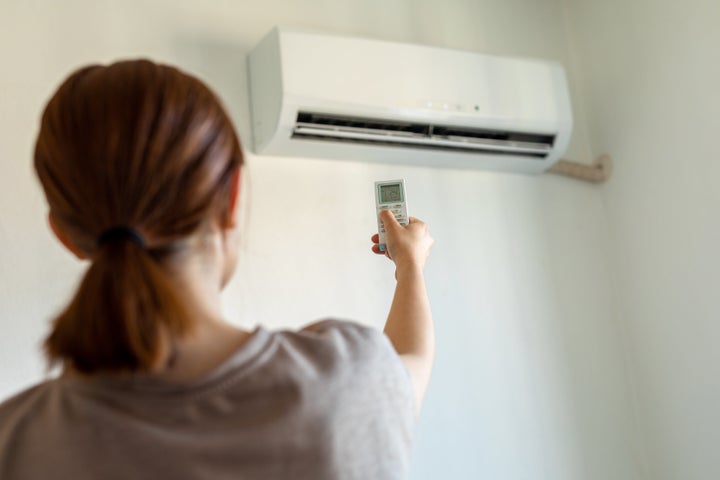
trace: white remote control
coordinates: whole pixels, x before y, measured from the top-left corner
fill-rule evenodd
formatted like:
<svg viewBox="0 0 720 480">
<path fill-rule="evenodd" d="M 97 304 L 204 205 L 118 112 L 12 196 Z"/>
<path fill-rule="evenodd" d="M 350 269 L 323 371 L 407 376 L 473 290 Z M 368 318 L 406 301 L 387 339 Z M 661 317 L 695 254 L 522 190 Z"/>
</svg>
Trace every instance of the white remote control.
<svg viewBox="0 0 720 480">
<path fill-rule="evenodd" d="M 406 226 L 409 222 L 405 190 L 404 179 L 399 180 L 385 181 L 375 182 L 375 189 L 376 209 L 378 225 L 379 245 L 380 251 L 386 251 L 386 244 L 385 229 L 380 217 L 381 210 L 390 210 L 401 225 Z"/>
</svg>

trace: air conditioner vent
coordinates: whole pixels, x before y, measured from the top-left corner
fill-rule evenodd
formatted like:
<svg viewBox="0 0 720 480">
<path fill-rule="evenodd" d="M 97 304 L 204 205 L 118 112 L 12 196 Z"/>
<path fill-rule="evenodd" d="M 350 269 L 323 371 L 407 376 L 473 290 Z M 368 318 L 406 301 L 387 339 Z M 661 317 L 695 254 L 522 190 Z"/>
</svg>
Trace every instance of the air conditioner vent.
<svg viewBox="0 0 720 480">
<path fill-rule="evenodd" d="M 303 112 L 299 112 L 297 118 L 297 123 L 312 126 L 322 126 L 369 130 L 399 132 L 405 132 L 409 134 L 427 134 L 427 126 L 410 123 L 400 122 L 394 122 L 383 120 L 378 120 L 363 118 L 319 114 Z"/>
<path fill-rule="evenodd" d="M 394 121 L 300 111 L 293 129 L 292 138 L 382 145 L 387 146 L 410 147 L 459 151 L 473 153 L 509 154 L 542 159 L 548 156 L 553 147 L 555 139 L 553 135 L 483 129 L 465 128 L 427 123 Z"/>
</svg>

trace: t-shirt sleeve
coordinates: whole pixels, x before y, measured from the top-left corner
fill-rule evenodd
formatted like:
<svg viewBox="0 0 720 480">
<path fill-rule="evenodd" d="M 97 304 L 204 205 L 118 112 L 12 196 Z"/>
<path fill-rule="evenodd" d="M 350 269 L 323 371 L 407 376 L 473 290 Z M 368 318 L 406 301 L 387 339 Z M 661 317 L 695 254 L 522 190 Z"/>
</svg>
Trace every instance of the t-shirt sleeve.
<svg viewBox="0 0 720 480">
<path fill-rule="evenodd" d="M 412 398 L 413 387 L 410 375 L 388 337 L 380 330 L 354 322 L 328 319 L 307 326 L 299 332 L 321 337 L 330 345 L 339 362 L 344 362 L 347 367 L 352 367 L 352 373 L 357 375 L 368 374 L 375 380 L 397 382 L 399 388 L 406 387 Z"/>
<path fill-rule="evenodd" d="M 327 393 L 332 397 L 332 415 L 334 442 L 339 458 L 345 459 L 345 466 L 360 472 L 374 471 L 373 478 L 404 478 L 399 472 L 407 472 L 415 422 L 415 400 L 412 382 L 408 372 L 387 336 L 379 330 L 352 322 L 328 320 L 307 327 L 301 331 L 305 334 L 321 336 L 332 351 L 335 358 L 335 367 L 330 377 Z"/>
</svg>

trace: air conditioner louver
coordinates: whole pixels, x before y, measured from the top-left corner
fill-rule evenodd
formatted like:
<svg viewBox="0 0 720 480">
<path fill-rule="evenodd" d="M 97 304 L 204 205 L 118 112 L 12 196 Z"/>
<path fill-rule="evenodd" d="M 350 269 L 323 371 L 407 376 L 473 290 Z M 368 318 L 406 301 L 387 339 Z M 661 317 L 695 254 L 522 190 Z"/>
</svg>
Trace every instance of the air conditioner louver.
<svg viewBox="0 0 720 480">
<path fill-rule="evenodd" d="M 402 147 L 428 148 L 479 153 L 510 154 L 529 157 L 545 158 L 552 149 L 555 140 L 554 136 L 528 133 L 465 128 L 412 122 L 401 122 L 307 112 L 299 112 L 292 133 L 292 138 L 371 144 Z"/>
</svg>

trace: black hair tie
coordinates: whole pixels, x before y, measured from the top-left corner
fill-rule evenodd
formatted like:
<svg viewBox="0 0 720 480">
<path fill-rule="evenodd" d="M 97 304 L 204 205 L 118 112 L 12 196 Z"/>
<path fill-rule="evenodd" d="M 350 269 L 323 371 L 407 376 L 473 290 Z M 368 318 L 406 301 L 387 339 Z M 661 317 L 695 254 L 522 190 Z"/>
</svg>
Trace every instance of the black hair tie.
<svg viewBox="0 0 720 480">
<path fill-rule="evenodd" d="M 120 226 L 116 226 L 108 229 L 102 232 L 98 238 L 97 244 L 99 248 L 108 242 L 116 240 L 129 240 L 135 243 L 141 248 L 145 248 L 145 241 L 140 233 L 130 227 Z"/>
</svg>

